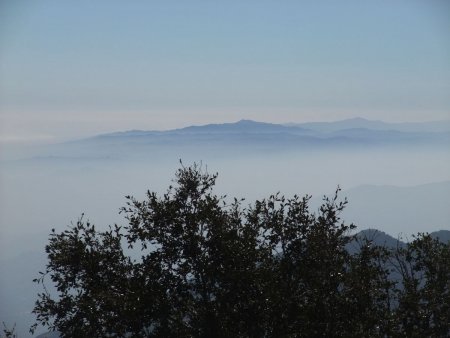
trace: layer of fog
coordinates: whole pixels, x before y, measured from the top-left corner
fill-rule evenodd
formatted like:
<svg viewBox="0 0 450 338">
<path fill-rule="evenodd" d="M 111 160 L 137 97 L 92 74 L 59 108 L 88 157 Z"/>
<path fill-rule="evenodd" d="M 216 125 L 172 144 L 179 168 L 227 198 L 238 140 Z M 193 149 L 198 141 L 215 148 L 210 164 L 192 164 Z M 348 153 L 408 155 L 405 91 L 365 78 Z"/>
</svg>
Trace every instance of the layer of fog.
<svg viewBox="0 0 450 338">
<path fill-rule="evenodd" d="M 124 220 L 117 213 L 125 201 L 124 196 L 132 194 L 142 199 L 147 189 L 163 193 L 170 184 L 175 172 L 180 166 L 178 153 L 137 160 L 101 159 L 42 158 L 1 163 L 0 218 L 3 247 L 5 238 L 49 231 L 53 227 L 61 229 L 77 219 L 83 213 L 100 227 Z M 220 195 L 245 198 L 249 202 L 280 192 L 287 196 L 310 194 L 314 197 L 332 193 L 338 185 L 345 191 L 361 185 L 378 185 L 411 186 L 450 180 L 450 155 L 444 151 L 391 151 L 374 149 L 370 151 L 323 152 L 296 152 L 224 157 L 195 153 L 182 157 L 185 166 L 200 161 L 209 172 L 219 172 L 216 191 Z M 394 235 L 400 232 L 408 232 L 408 224 L 398 224 L 396 228 L 380 229 Z M 435 201 L 424 198 L 424 208 Z M 440 226 L 432 223 L 424 226 Z M 437 230 L 430 228 L 422 230 Z"/>
</svg>

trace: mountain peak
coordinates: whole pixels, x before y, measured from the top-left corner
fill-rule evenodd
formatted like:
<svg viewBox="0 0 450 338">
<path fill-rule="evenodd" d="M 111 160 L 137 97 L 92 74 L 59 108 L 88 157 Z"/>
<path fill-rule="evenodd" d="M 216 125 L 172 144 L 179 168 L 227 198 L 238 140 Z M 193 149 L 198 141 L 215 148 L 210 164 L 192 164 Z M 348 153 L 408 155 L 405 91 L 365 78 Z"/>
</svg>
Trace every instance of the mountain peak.
<svg viewBox="0 0 450 338">
<path fill-rule="evenodd" d="M 266 122 L 262 122 L 248 119 L 242 119 L 234 123 L 230 123 L 232 124 L 246 126 L 259 126 L 266 125 L 266 126 L 270 125 L 272 126 L 276 124 Z"/>
<path fill-rule="evenodd" d="M 341 120 L 335 122 L 344 122 L 342 121 L 351 122 L 372 122 L 375 120 L 370 120 L 365 118 L 359 117 L 352 117 L 354 118 L 350 118 L 342 120 Z"/>
</svg>

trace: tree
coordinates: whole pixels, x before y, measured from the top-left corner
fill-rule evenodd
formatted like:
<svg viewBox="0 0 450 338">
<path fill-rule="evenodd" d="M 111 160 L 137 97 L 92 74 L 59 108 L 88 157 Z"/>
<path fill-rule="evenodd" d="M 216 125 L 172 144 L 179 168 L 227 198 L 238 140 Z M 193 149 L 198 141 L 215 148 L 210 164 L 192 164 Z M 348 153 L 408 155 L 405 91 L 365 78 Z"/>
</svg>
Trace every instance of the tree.
<svg viewBox="0 0 450 338">
<path fill-rule="evenodd" d="M 211 193 L 217 176 L 202 171 L 200 166 L 179 169 L 176 175 L 176 185 L 160 198 L 153 192 L 147 192 L 147 200 L 141 202 L 128 195 L 127 206 L 121 209 L 129 223 L 125 235 L 118 225 L 106 232 L 98 232 L 93 225 L 80 219 L 75 226 L 60 234 L 52 233 L 46 249 L 49 259 L 46 270 L 36 282 L 43 282 L 48 275 L 58 290 L 57 301 L 47 292 L 40 294 L 34 310 L 38 322 L 60 331 L 63 337 L 78 336 L 102 337 L 131 335 L 136 336 L 185 336 L 202 337 L 239 335 L 241 330 L 250 330 L 250 326 L 256 327 L 254 319 L 259 311 L 257 302 L 251 307 L 252 300 L 257 299 L 252 278 L 256 277 L 258 231 L 244 226 L 241 221 L 240 200 L 226 206 L 223 198 Z M 122 240 L 126 240 L 131 250 L 142 249 L 142 257 L 134 262 L 123 253 Z M 227 300 L 243 296 L 238 303 L 232 304 Z"/>
<path fill-rule="evenodd" d="M 450 337 L 450 243 L 443 243 L 437 239 L 433 239 L 430 235 L 421 233 L 404 248 L 399 248 L 394 254 L 394 266 L 401 277 L 398 282 L 401 286 L 396 289 L 398 300 L 398 306 L 396 313 L 397 332 L 399 336 L 412 337 Z"/>
<path fill-rule="evenodd" d="M 44 291 L 39 296 L 34 309 L 38 323 L 60 332 L 62 337 L 338 337 L 382 337 L 399 335 L 409 329 L 399 319 L 405 317 L 405 306 L 414 296 L 406 286 L 404 291 L 397 290 L 388 265 L 394 256 L 409 257 L 402 251 L 392 252 L 367 240 L 359 241 L 357 253 L 350 253 L 346 248 L 357 239 L 349 233 L 356 227 L 341 222 L 339 215 L 347 203 L 338 199 L 339 188 L 333 198 L 326 198 L 317 213 L 309 211 L 309 196 L 288 199 L 278 194 L 244 207 L 243 200 L 228 201 L 225 197 L 215 195 L 213 190 L 217 176 L 194 164 L 190 167 L 182 167 L 177 171 L 174 183 L 162 197 L 149 190 L 144 202 L 127 195 L 127 204 L 121 210 L 129 224 L 125 227 L 113 226 L 106 231 L 99 231 L 82 216 L 75 225 L 60 233 L 52 232 L 46 250 L 49 260 L 45 270 L 35 282 L 44 284 Z M 436 334 L 445 332 L 448 304 L 439 303 L 439 297 L 448 293 L 448 267 L 439 255 L 448 254 L 448 245 L 438 246 L 425 240 L 410 247 L 418 271 L 429 271 L 428 283 L 421 290 L 421 299 L 427 299 L 426 308 L 432 319 Z M 52 295 L 45 288 L 48 279 L 57 289 L 56 295 Z M 408 286 L 407 275 L 403 275 L 403 285 Z M 435 281 L 436 266 L 440 269 Z"/>
</svg>

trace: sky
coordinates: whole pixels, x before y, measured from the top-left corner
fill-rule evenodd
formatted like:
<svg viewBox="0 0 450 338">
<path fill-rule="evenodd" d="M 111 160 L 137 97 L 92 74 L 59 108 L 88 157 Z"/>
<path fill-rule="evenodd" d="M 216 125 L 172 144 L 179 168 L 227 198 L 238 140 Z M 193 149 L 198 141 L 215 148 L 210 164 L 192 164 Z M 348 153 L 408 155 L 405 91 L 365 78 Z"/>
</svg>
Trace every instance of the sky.
<svg viewBox="0 0 450 338">
<path fill-rule="evenodd" d="M 450 2 L 445 0 L 315 1 L 196 1 L 128 1 L 0 0 L 0 143 L 50 142 L 113 131 L 133 129 L 169 129 L 195 124 L 230 122 L 245 118 L 275 123 L 336 120 L 357 117 L 389 121 L 418 121 L 450 119 Z"/>
</svg>

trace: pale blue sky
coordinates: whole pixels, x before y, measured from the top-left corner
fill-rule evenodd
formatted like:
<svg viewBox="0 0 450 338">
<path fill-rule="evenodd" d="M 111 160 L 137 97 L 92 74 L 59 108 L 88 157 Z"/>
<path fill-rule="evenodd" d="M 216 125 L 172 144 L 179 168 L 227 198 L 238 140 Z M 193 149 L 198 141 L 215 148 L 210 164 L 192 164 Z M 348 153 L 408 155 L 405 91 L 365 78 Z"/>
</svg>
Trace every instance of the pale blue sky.
<svg viewBox="0 0 450 338">
<path fill-rule="evenodd" d="M 162 129 L 213 122 L 227 122 L 245 118 L 273 122 L 294 122 L 343 119 L 356 116 L 391 121 L 412 121 L 450 119 L 450 2 L 445 0 L 325 1 L 72 1 L 53 0 L 27 1 L 0 1 L 0 131 L 2 141 L 27 140 L 56 140 L 122 129 Z"/>
</svg>

